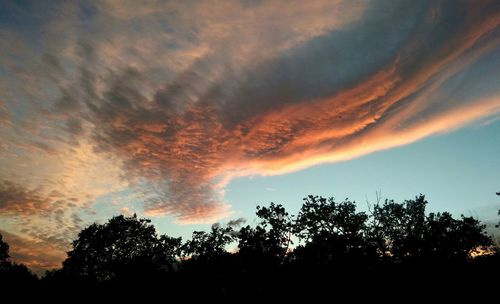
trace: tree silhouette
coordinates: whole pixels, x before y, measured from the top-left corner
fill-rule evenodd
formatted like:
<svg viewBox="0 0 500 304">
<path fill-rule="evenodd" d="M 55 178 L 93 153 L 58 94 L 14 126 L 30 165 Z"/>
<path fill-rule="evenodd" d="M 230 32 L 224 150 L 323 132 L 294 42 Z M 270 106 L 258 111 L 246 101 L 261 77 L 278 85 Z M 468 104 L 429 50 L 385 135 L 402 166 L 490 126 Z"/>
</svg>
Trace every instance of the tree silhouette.
<svg viewBox="0 0 500 304">
<path fill-rule="evenodd" d="M 111 218 L 106 224 L 93 224 L 81 231 L 76 240 L 72 242 L 73 249 L 68 252 L 68 257 L 63 263 L 63 273 L 69 276 L 98 282 L 142 276 L 147 274 L 151 275 L 160 270 L 171 269 L 175 263 L 181 243 L 181 239 L 164 236 L 158 237 L 154 227 L 150 224 L 150 220 L 140 219 L 135 215 L 131 217 L 117 216 Z"/>
<path fill-rule="evenodd" d="M 177 282 L 180 282 L 179 287 L 187 293 L 191 292 L 193 289 L 202 294 L 224 294 L 225 292 L 232 283 L 235 269 L 233 263 L 233 255 L 225 249 L 234 239 L 234 232 L 231 226 L 223 226 L 217 223 L 212 225 L 209 232 L 201 231 L 195 231 L 192 235 L 192 239 L 187 241 L 182 247 L 184 261 Z"/>
<path fill-rule="evenodd" d="M 325 198 L 311 195 L 304 199 L 304 203 L 298 215 L 294 226 L 294 230 L 298 237 L 304 244 L 295 249 L 295 253 L 298 259 L 309 264 L 318 264 L 322 267 L 328 266 L 328 267 L 351 266 L 358 262 L 368 254 L 365 249 L 368 249 L 365 238 L 367 228 L 366 224 L 368 217 L 364 212 L 356 212 L 356 207 L 355 203 L 347 200 L 337 204 L 333 198 Z"/>
<path fill-rule="evenodd" d="M 447 212 L 434 214 L 430 213 L 426 220 L 426 228 L 423 239 L 424 239 L 422 251 L 426 258 L 433 258 L 441 260 L 458 260 L 465 261 L 472 252 L 482 247 L 486 247 L 492 245 L 492 241 L 485 231 L 486 225 L 482 224 L 476 219 L 469 217 L 461 216 L 461 219 L 455 219 Z"/>
<path fill-rule="evenodd" d="M 283 260 L 291 244 L 292 228 L 292 218 L 281 204 L 271 203 L 269 207 L 257 206 L 256 216 L 260 219 L 260 223 L 254 228 L 247 226 L 240 229 L 238 237 L 240 243 L 238 244 L 240 256 L 244 258 L 257 259 L 266 259 L 270 262 L 281 263 Z"/>
<path fill-rule="evenodd" d="M 492 241 L 485 231 L 486 226 L 476 219 L 462 215 L 460 219 L 454 219 L 449 212 L 425 214 L 425 208 L 428 203 L 423 195 L 419 195 L 413 200 L 406 200 L 401 205 L 387 199 L 383 205 L 375 205 L 372 212 L 372 221 L 370 234 L 382 256 L 398 262 L 413 263 L 417 265 L 425 264 L 431 267 L 436 262 L 444 263 L 459 262 L 464 262 L 475 249 L 490 246 Z"/>
<path fill-rule="evenodd" d="M 3 242 L 3 237 L 0 233 L 0 265 L 6 263 L 8 260 L 10 256 L 9 255 L 9 246 L 4 240 Z"/>
<path fill-rule="evenodd" d="M 233 230 L 231 227 L 222 227 L 219 223 L 211 225 L 211 232 L 197 231 L 193 232 L 192 239 L 186 242 L 183 246 L 184 254 L 198 260 L 211 260 L 227 254 L 226 247 L 234 238 L 232 234 Z"/>
<path fill-rule="evenodd" d="M 374 207 L 372 213 L 372 222 L 370 226 L 370 232 L 371 238 L 377 246 L 378 252 L 384 257 L 388 256 L 399 261 L 409 257 L 414 257 L 420 255 L 419 251 L 424 241 L 425 219 L 425 207 L 427 203 L 424 195 L 420 195 L 413 200 L 406 200 L 401 205 L 391 200 L 386 200 L 383 205 L 377 204 Z"/>
<path fill-rule="evenodd" d="M 103 224 L 92 224 L 79 233 L 60 270 L 49 271 L 40 282 L 24 265 L 16 264 L 9 260 L 9 247 L 0 234 L 0 286 L 40 286 L 49 290 L 48 295 L 60 290 L 73 292 L 99 289 L 111 293 L 126 290 L 162 290 L 166 287 L 187 297 L 191 295 L 210 295 L 220 298 L 251 294 L 261 297 L 268 294 L 281 295 L 288 290 L 304 292 L 308 294 L 339 292 L 349 288 L 352 282 L 367 281 L 374 292 L 393 289 L 414 289 L 421 279 L 436 284 L 443 281 L 466 282 L 474 281 L 493 271 L 500 271 L 500 256 L 490 237 L 486 233 L 486 226 L 473 217 L 454 218 L 449 212 L 426 213 L 427 202 L 423 194 L 399 204 L 389 199 L 370 208 L 368 213 L 357 211 L 356 203 L 348 200 L 337 202 L 333 199 L 313 195 L 306 197 L 297 216 L 290 215 L 282 205 L 273 203 L 257 207 L 257 225 L 248 225 L 235 232 L 233 220 L 228 225 L 214 224 L 209 231 L 194 231 L 191 239 L 182 244 L 181 239 L 158 234 L 149 220 L 136 217 L 115 216 Z M 232 244 L 238 247 L 228 251 Z"/>
</svg>

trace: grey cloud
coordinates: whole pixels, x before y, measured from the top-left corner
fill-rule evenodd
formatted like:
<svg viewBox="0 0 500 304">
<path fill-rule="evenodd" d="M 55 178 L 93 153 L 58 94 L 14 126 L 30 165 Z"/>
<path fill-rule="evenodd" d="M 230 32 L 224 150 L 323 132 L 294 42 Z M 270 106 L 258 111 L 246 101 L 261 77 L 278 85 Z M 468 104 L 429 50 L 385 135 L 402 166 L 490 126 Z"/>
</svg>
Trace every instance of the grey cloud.
<svg viewBox="0 0 500 304">
<path fill-rule="evenodd" d="M 147 71 L 124 67 L 121 72 L 112 72 L 103 80 L 107 86 L 102 95 L 86 102 L 88 120 L 94 125 L 93 138 L 100 151 L 112 151 L 124 158 L 127 171 L 132 177 L 145 178 L 164 190 L 157 191 L 158 196 L 146 201 L 146 211 L 152 214 L 170 214 L 183 217 L 209 212 L 209 206 L 217 206 L 219 198 L 213 180 L 234 162 L 249 160 L 276 160 L 309 149 L 307 144 L 293 145 L 311 134 L 346 128 L 345 134 L 308 144 L 319 150 L 334 150 L 354 144 L 357 140 L 380 126 L 384 121 L 408 106 L 416 93 L 426 89 L 425 83 L 432 73 L 422 83 L 412 84 L 413 78 L 435 62 L 443 62 L 448 54 L 437 51 L 445 44 L 453 41 L 463 31 L 467 21 L 449 1 L 438 4 L 426 1 L 405 1 L 389 4 L 385 1 L 373 1 L 359 22 L 306 41 L 259 63 L 237 68 L 222 54 L 209 53 L 195 61 L 189 68 L 155 91 L 152 97 L 147 97 L 141 89 L 147 78 Z M 349 93 L 353 103 L 364 93 L 374 95 L 358 106 L 350 106 L 347 99 L 334 100 L 314 113 L 300 110 L 316 101 L 337 96 L 362 84 L 378 73 L 394 68 L 392 79 L 383 79 L 363 91 Z M 290 106 L 297 106 L 289 118 L 277 115 L 281 120 L 269 121 L 266 115 L 276 113 Z M 82 77 L 92 94 L 96 94 L 92 72 L 87 71 L 87 76 Z M 414 86 L 394 101 L 388 102 L 397 92 L 397 87 L 405 85 Z M 85 61 L 96 55 L 90 44 L 83 44 Z M 429 20 L 432 9 L 440 12 L 437 20 Z"/>
<path fill-rule="evenodd" d="M 68 133 L 75 135 L 81 135 L 84 131 L 81 121 L 77 119 L 71 118 L 66 121 L 66 129 Z"/>
<path fill-rule="evenodd" d="M 168 214 L 187 221 L 212 214 L 229 214 L 221 192 L 233 172 L 249 170 L 253 173 L 283 167 L 313 158 L 316 153 L 331 153 L 352 147 L 369 135 L 382 128 L 396 117 L 400 125 L 412 127 L 435 113 L 445 113 L 459 103 L 430 101 L 406 118 L 400 115 L 413 105 L 419 94 L 424 94 L 438 77 L 437 72 L 421 75 L 437 66 L 439 71 L 458 60 L 449 54 L 468 41 L 460 38 L 480 23 L 479 17 L 494 15 L 492 7 L 479 7 L 477 12 L 468 12 L 462 2 L 403 1 L 391 2 L 377 0 L 369 3 L 360 20 L 302 39 L 288 47 L 281 47 L 291 35 L 278 21 L 269 23 L 269 32 L 263 33 L 254 46 L 238 36 L 238 31 L 244 32 L 242 25 L 236 24 L 235 33 L 225 33 L 225 27 L 206 33 L 200 25 L 208 26 L 218 21 L 202 14 L 207 19 L 190 21 L 182 6 L 168 9 L 154 6 L 138 8 L 137 17 L 125 7 L 112 7 L 110 12 L 102 10 L 107 6 L 100 3 L 91 9 L 78 9 L 78 21 L 85 21 L 85 27 L 71 23 L 65 37 L 69 46 L 65 49 L 62 42 L 42 56 L 42 62 L 56 73 L 75 71 L 68 81 L 56 82 L 60 94 L 50 107 L 54 113 L 44 113 L 64 142 L 76 145 L 80 138 L 90 141 L 95 151 L 116 156 L 122 161 L 126 177 L 150 188 L 143 198 L 146 212 L 152 215 Z M 53 153 L 50 141 L 33 140 L 29 145 Z M 169 61 L 160 56 L 162 52 L 175 57 L 176 48 L 194 52 Z M 173 16 L 171 24 L 161 18 L 165 12 L 177 12 L 183 16 Z M 254 8 L 267 4 L 263 2 L 244 6 Z M 270 56 L 258 48 L 274 49 Z M 183 70 L 175 61 L 187 61 Z M 443 85 L 451 85 L 453 81 L 446 80 Z M 190 12 L 197 5 L 189 4 Z M 146 27 L 151 33 L 140 32 Z M 56 40 L 53 32 L 49 40 Z M 395 126 L 390 130 L 404 130 Z M 200 43 L 205 49 L 195 48 Z"/>
<path fill-rule="evenodd" d="M 227 224 L 227 226 L 234 228 L 236 228 L 246 223 L 246 219 L 240 217 L 240 218 L 232 220 L 230 220 Z"/>
<path fill-rule="evenodd" d="M 389 4 L 385 1 L 372 1 L 360 22 L 344 29 L 334 31 L 306 42 L 248 71 L 244 82 L 226 97 L 222 99 L 224 117 L 232 126 L 255 116 L 285 105 L 308 101 L 329 96 L 347 87 L 352 86 L 385 66 L 395 59 L 404 43 L 418 30 L 419 23 L 430 4 L 425 1 L 401 1 Z M 229 79 L 234 77 L 230 74 Z"/>
<path fill-rule="evenodd" d="M 47 210 L 51 208 L 49 200 L 36 189 L 29 190 L 18 184 L 4 180 L 0 182 L 0 212 L 4 213 L 23 214 L 34 214 L 38 212 Z"/>
</svg>

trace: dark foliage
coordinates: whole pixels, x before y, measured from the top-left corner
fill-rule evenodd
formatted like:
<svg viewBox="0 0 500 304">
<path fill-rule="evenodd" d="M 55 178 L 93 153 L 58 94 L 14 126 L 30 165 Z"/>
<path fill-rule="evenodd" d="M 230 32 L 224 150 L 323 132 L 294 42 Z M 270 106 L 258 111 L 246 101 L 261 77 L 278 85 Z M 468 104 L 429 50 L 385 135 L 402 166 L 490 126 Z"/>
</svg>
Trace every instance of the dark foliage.
<svg viewBox="0 0 500 304">
<path fill-rule="evenodd" d="M 424 281 L 439 284 L 444 281 L 471 286 L 479 282 L 477 278 L 483 278 L 500 270 L 500 257 L 496 246 L 485 232 L 486 226 L 473 217 L 454 218 L 449 212 L 425 214 L 427 202 L 422 194 L 413 199 L 399 203 L 389 200 L 371 207 L 368 213 L 357 211 L 355 202 L 347 200 L 338 203 L 334 198 L 307 196 L 297 216 L 290 215 L 282 205 L 273 203 L 266 207 L 258 206 L 256 214 L 259 222 L 254 226 L 247 225 L 235 231 L 234 221 L 229 225 L 213 224 L 210 231 L 194 231 L 191 239 L 182 244 L 181 239 L 158 234 L 149 220 L 132 217 L 116 216 L 104 224 L 93 224 L 80 232 L 60 270 L 48 271 L 40 281 L 33 276 L 25 266 L 10 263 L 8 245 L 0 239 L 0 261 L 2 278 L 37 287 L 47 292 L 79 292 L 85 290 L 96 290 L 121 293 L 132 290 L 165 290 L 185 297 L 228 297 L 243 295 L 253 297 L 271 294 L 284 297 L 290 292 L 306 292 L 317 295 L 330 293 L 333 286 L 338 293 L 353 287 L 353 282 L 357 282 L 366 290 L 387 287 L 404 290 L 418 286 Z"/>
<path fill-rule="evenodd" d="M 185 255 L 194 260 L 203 261 L 211 261 L 229 254 L 226 251 L 226 246 L 233 241 L 234 238 L 232 234 L 233 230 L 231 227 L 223 227 L 218 224 L 213 224 L 210 232 L 198 231 L 193 232 L 192 239 L 187 241 L 182 248 Z"/>
<path fill-rule="evenodd" d="M 246 259 L 251 259 L 255 258 L 262 259 L 267 259 L 275 263 L 279 263 L 283 262 L 291 243 L 292 223 L 292 217 L 286 211 L 283 205 L 271 203 L 269 207 L 264 207 L 258 206 L 256 214 L 260 220 L 260 224 L 255 227 L 248 226 L 241 228 L 238 237 L 239 242 L 238 246 L 239 250 L 239 255 Z"/>
<path fill-rule="evenodd" d="M 3 237 L 0 233 L 0 263 L 4 263 L 7 262 L 10 257 L 9 254 L 9 245 L 5 242 L 3 241 Z"/>
<path fill-rule="evenodd" d="M 354 202 L 348 201 L 338 203 L 332 198 L 327 199 L 322 197 L 310 196 L 305 199 L 294 226 L 294 230 L 297 236 L 304 244 L 297 247 L 294 253 L 295 260 L 302 263 L 305 263 L 307 267 L 319 267 L 333 270 L 341 268 L 351 268 L 361 266 L 367 261 L 369 256 L 374 256 L 374 252 L 375 248 L 369 244 L 367 236 L 367 224 L 368 216 L 363 212 L 356 212 L 356 206 Z"/>
<path fill-rule="evenodd" d="M 148 219 L 139 219 L 135 214 L 131 217 L 118 216 L 111 218 L 106 224 L 93 224 L 81 231 L 76 239 L 72 244 L 73 249 L 68 252 L 68 257 L 63 263 L 62 269 L 47 273 L 44 280 L 51 285 L 63 284 L 68 289 L 78 285 L 93 287 L 99 285 L 103 286 L 132 284 L 147 285 L 157 280 L 168 277 L 169 274 L 178 268 L 179 258 L 181 251 L 181 239 L 169 237 L 164 235 L 158 236 L 154 227 Z"/>
</svg>

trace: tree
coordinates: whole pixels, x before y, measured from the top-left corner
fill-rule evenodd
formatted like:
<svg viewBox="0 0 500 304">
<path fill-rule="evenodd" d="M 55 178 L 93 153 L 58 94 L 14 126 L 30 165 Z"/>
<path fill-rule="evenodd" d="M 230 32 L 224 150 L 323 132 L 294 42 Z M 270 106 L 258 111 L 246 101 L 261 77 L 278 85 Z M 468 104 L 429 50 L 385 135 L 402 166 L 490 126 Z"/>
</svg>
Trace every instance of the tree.
<svg viewBox="0 0 500 304">
<path fill-rule="evenodd" d="M 9 246 L 4 240 L 3 242 L 3 237 L 0 233 L 0 264 L 6 263 L 8 260 L 10 256 L 9 255 Z"/>
<path fill-rule="evenodd" d="M 139 279 L 147 274 L 151 275 L 159 271 L 170 269 L 174 266 L 181 242 L 181 238 L 173 238 L 166 236 L 158 237 L 155 229 L 148 219 L 139 219 L 135 214 L 131 217 L 117 216 L 112 218 L 105 224 L 93 224 L 81 231 L 76 240 L 72 242 L 73 249 L 68 252 L 68 257 L 63 263 L 63 274 L 75 277 L 100 282 L 116 279 L 131 278 Z"/>
<path fill-rule="evenodd" d="M 297 217 L 294 227 L 294 231 L 304 244 L 300 246 L 296 249 L 296 257 L 303 262 L 337 267 L 341 265 L 347 266 L 359 263 L 367 254 L 367 245 L 365 241 L 366 227 L 368 216 L 363 212 L 356 212 L 356 203 L 347 200 L 340 203 L 336 203 L 333 197 L 327 199 L 322 197 L 311 195 L 304 199 L 304 203 Z"/>
<path fill-rule="evenodd" d="M 461 215 L 461 219 L 454 219 L 449 212 L 424 214 L 427 203 L 424 195 L 419 195 L 413 200 L 406 200 L 401 205 L 388 200 L 382 205 L 375 205 L 372 212 L 372 219 L 370 233 L 371 238 L 377 246 L 379 253 L 384 257 L 389 257 L 396 262 L 417 262 L 432 265 L 431 261 L 452 262 L 465 261 L 474 249 L 491 245 L 492 241 L 485 231 L 486 226 L 481 224 L 479 220 Z"/>
<path fill-rule="evenodd" d="M 186 242 L 183 246 L 183 250 L 185 255 L 197 260 L 211 260 L 223 256 L 227 253 L 226 246 L 233 241 L 234 238 L 232 234 L 233 230 L 231 227 L 224 227 L 217 223 L 217 224 L 212 225 L 210 232 L 198 231 L 193 232 L 192 239 Z"/>
<path fill-rule="evenodd" d="M 234 240 L 233 229 L 229 226 L 223 226 L 217 223 L 212 225 L 209 232 L 201 231 L 195 231 L 192 235 L 192 239 L 187 241 L 182 247 L 184 259 L 182 265 L 180 278 L 185 280 L 181 287 L 186 287 L 194 289 L 202 293 L 223 293 L 229 285 L 235 282 L 234 275 L 233 255 L 226 251 L 226 247 Z"/>
<path fill-rule="evenodd" d="M 492 241 L 485 231 L 486 225 L 482 224 L 478 220 L 471 217 L 466 217 L 462 215 L 460 219 L 455 219 L 447 212 L 436 214 L 432 213 L 427 217 L 426 224 L 427 228 L 424 235 L 424 254 L 427 259 L 431 258 L 435 259 L 452 261 L 450 260 L 464 261 L 468 258 L 471 252 L 479 248 L 492 245 Z"/>
<path fill-rule="evenodd" d="M 263 262 L 263 259 L 267 259 L 267 262 L 274 262 L 279 263 L 283 262 L 291 243 L 292 229 L 292 218 L 281 204 L 271 203 L 269 207 L 257 206 L 257 210 L 256 214 L 261 222 L 254 228 L 248 226 L 241 228 L 238 235 L 239 241 L 239 255 L 246 259 L 254 259 Z"/>
<path fill-rule="evenodd" d="M 384 257 L 391 257 L 397 260 L 402 260 L 409 256 L 413 257 L 419 255 L 419 251 L 424 241 L 423 236 L 425 228 L 425 207 L 427 203 L 424 195 L 419 195 L 413 200 L 406 200 L 401 205 L 391 200 L 386 200 L 383 205 L 376 204 L 372 210 L 370 228 L 370 239 L 376 244 L 379 254 Z"/>
</svg>

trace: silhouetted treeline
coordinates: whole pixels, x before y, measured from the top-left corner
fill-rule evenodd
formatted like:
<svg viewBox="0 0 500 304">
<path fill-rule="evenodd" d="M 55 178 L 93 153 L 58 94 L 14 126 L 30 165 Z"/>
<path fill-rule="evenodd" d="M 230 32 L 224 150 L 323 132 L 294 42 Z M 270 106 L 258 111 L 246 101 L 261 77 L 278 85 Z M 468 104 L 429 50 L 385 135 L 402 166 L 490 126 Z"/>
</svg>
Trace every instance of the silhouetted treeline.
<svg viewBox="0 0 500 304">
<path fill-rule="evenodd" d="M 41 280 L 30 274 L 26 267 L 8 261 L 8 245 L 0 239 L 0 272 L 3 286 L 24 283 L 44 291 L 62 292 L 87 290 L 125 291 L 158 288 L 189 296 L 234 296 L 243 294 L 253 296 L 293 292 L 328 293 L 335 289 L 339 292 L 346 286 L 358 285 L 362 289 L 384 286 L 394 288 L 406 288 L 415 282 L 428 283 L 428 291 L 444 281 L 470 286 L 482 284 L 480 278 L 497 277 L 500 269 L 500 260 L 497 246 L 486 232 L 484 224 L 472 217 L 455 218 L 448 212 L 426 214 L 426 198 L 422 195 L 399 204 L 391 200 L 371 206 L 368 212 L 358 212 L 354 201 L 337 202 L 333 199 L 308 195 L 297 215 L 290 215 L 282 205 L 273 203 L 264 207 L 257 207 L 258 224 L 242 226 L 242 220 L 232 221 L 226 225 L 214 224 L 209 231 L 194 231 L 191 239 L 183 242 L 181 238 L 159 235 L 149 220 L 136 217 L 115 216 L 104 224 L 92 224 L 80 232 L 60 269 L 49 271 Z"/>
</svg>

